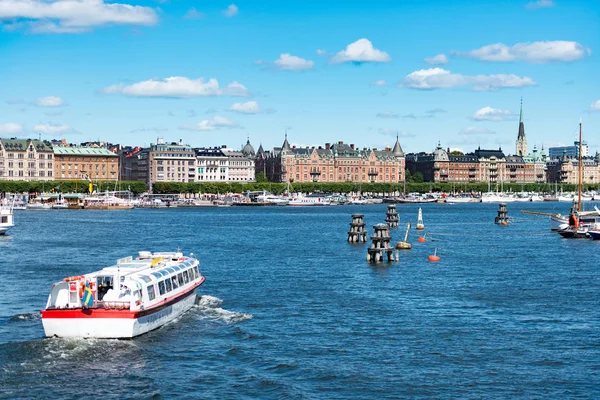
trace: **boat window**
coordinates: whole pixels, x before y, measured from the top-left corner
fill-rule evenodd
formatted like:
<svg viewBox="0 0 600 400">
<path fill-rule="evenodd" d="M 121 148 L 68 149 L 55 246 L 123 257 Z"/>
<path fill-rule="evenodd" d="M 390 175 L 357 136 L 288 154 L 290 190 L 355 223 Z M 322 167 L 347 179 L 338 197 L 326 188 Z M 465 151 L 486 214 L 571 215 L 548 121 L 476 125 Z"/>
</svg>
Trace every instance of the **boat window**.
<svg viewBox="0 0 600 400">
<path fill-rule="evenodd" d="M 198 266 L 196 266 L 193 268 L 196 280 L 198 277 L 199 279 L 199 275 L 200 275 L 198 270 Z"/>
<path fill-rule="evenodd" d="M 180 272 L 177 276 L 178 281 L 179 285 L 179 286 L 183 286 L 184 284 L 183 274 L 181 273 Z"/>
<path fill-rule="evenodd" d="M 165 270 L 170 273 L 174 273 L 176 271 L 172 268 L 166 268 Z"/>
<path fill-rule="evenodd" d="M 184 270 L 183 272 L 184 282 L 187 284 L 189 282 L 189 278 L 187 270 Z"/>
<path fill-rule="evenodd" d="M 174 265 L 176 266 L 171 267 L 177 271 L 181 270 L 181 267 L 178 265 Z"/>
<path fill-rule="evenodd" d="M 157 272 L 153 272 L 152 275 L 159 279 L 163 276 L 161 274 Z"/>
<path fill-rule="evenodd" d="M 177 281 L 177 277 L 175 276 L 171 277 L 171 278 L 173 289 L 177 289 L 179 286 Z"/>
<path fill-rule="evenodd" d="M 148 297 L 150 301 L 154 300 L 156 297 L 154 285 L 148 285 L 147 287 Z"/>
<path fill-rule="evenodd" d="M 166 292 L 165 286 L 165 282 L 164 281 L 160 281 L 158 284 L 159 293 L 161 296 L 165 294 Z"/>
<path fill-rule="evenodd" d="M 171 279 L 170 278 L 166 278 L 165 282 L 166 292 L 170 292 L 172 289 Z"/>
<path fill-rule="evenodd" d="M 140 275 L 139 278 L 143 280 L 146 283 L 148 283 L 152 281 L 152 279 L 148 276 L 144 275 Z"/>
</svg>

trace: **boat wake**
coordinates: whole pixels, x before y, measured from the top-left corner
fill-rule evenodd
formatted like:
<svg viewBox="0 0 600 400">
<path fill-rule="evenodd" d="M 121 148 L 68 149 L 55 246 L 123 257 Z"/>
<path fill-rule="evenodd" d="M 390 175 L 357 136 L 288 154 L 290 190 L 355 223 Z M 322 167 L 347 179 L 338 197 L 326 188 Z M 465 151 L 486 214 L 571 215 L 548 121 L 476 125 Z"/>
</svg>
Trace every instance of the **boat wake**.
<svg viewBox="0 0 600 400">
<path fill-rule="evenodd" d="M 207 295 L 206 295 L 196 297 L 195 307 L 199 312 L 200 315 L 206 318 L 223 321 L 228 324 L 233 324 L 248 320 L 253 318 L 253 315 L 226 310 L 220 307 L 224 301 L 219 298 Z"/>
<path fill-rule="evenodd" d="M 11 321 L 27 321 L 41 319 L 41 315 L 38 311 L 37 313 L 28 313 L 18 314 L 10 318 Z"/>
</svg>

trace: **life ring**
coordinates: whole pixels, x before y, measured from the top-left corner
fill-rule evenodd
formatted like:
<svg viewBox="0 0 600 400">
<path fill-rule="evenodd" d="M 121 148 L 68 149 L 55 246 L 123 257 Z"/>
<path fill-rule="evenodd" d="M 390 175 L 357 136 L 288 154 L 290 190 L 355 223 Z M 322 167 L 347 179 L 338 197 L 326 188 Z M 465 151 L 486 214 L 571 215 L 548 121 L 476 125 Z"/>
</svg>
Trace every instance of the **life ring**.
<svg viewBox="0 0 600 400">
<path fill-rule="evenodd" d="M 81 280 L 85 278 L 84 276 L 71 276 L 66 278 L 63 280 L 67 282 L 72 281 L 76 281 Z"/>
</svg>

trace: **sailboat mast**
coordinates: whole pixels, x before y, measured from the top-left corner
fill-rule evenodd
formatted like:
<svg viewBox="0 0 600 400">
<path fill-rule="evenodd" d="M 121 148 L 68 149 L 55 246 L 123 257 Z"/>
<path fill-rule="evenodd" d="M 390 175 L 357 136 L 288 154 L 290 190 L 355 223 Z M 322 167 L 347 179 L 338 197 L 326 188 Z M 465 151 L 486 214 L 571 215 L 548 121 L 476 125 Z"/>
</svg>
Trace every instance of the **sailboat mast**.
<svg viewBox="0 0 600 400">
<path fill-rule="evenodd" d="M 578 156 L 579 166 L 578 193 L 578 211 L 581 211 L 582 192 L 583 178 L 583 171 L 582 148 L 582 122 L 580 118 L 579 131 L 579 152 Z"/>
</svg>

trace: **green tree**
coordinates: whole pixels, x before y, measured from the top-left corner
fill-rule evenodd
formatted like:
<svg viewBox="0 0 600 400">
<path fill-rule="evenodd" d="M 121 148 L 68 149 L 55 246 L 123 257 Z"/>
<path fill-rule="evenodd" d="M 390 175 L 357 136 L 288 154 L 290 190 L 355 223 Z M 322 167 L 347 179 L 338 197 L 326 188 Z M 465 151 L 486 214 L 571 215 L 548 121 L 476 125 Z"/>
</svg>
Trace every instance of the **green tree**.
<svg viewBox="0 0 600 400">
<path fill-rule="evenodd" d="M 424 182 L 424 177 L 422 173 L 421 172 L 417 172 L 414 174 L 413 181 L 416 183 L 420 183 Z"/>
<path fill-rule="evenodd" d="M 269 182 L 264 172 L 260 172 L 256 174 L 255 178 L 257 183 Z"/>
</svg>

